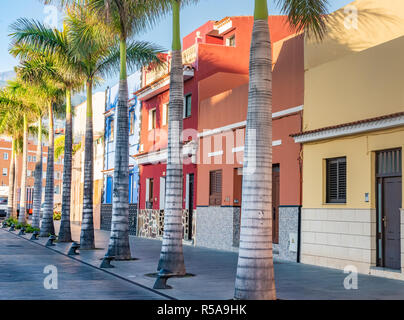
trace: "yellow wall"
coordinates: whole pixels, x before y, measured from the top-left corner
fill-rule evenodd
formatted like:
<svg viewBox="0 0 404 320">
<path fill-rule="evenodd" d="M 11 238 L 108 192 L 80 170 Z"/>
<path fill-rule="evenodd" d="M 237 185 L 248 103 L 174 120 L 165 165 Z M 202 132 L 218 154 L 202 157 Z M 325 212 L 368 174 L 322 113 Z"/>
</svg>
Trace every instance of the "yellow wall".
<svg viewBox="0 0 404 320">
<path fill-rule="evenodd" d="M 361 51 L 404 35 L 404 0 L 357 0 L 336 11 L 329 16 L 327 33 L 321 44 L 313 39 L 308 39 L 305 48 L 305 68 L 308 69 L 351 53 Z M 350 22 L 349 13 L 344 10 L 350 6 L 354 6 L 358 9 L 357 27 L 346 28 L 353 25 Z"/>
<path fill-rule="evenodd" d="M 319 66 L 305 72 L 305 102 L 303 131 L 310 130 L 379 116 L 404 111 L 404 61 L 403 56 L 404 36 L 394 40 L 358 53 L 352 54 L 343 58 Z"/>
<path fill-rule="evenodd" d="M 333 140 L 327 140 L 314 143 L 308 143 L 304 145 L 303 150 L 304 154 L 303 169 L 303 208 L 356 208 L 360 209 L 367 208 L 375 208 L 375 180 L 374 153 L 375 151 L 401 147 L 404 153 L 404 128 L 385 130 L 361 135 L 357 135 Z M 324 163 L 327 158 L 346 156 L 347 166 L 347 204 L 325 204 L 325 184 Z M 369 193 L 370 197 L 370 203 L 365 202 L 365 193 Z M 403 189 L 403 208 L 404 206 L 404 187 Z M 404 156 L 402 167 L 404 168 Z"/>
</svg>

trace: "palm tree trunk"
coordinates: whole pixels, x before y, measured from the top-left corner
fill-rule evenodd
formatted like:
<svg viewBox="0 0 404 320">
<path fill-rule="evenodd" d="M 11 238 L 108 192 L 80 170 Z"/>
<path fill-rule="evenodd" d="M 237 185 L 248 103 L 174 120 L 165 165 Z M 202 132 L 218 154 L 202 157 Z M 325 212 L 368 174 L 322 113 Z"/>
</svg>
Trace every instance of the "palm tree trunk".
<svg viewBox="0 0 404 320">
<path fill-rule="evenodd" d="M 27 116 L 28 115 L 24 114 L 23 119 L 23 159 L 22 168 L 20 202 L 20 212 L 18 222 L 24 225 L 26 224 L 26 194 L 27 172 L 27 164 L 28 142 L 28 127 Z"/>
<path fill-rule="evenodd" d="M 64 157 L 63 180 L 62 203 L 61 224 L 58 239 L 61 242 L 71 242 L 72 240 L 71 236 L 70 213 L 71 190 L 72 170 L 72 115 L 71 94 L 71 90 L 66 90 L 66 113 L 65 136 Z"/>
<path fill-rule="evenodd" d="M 84 181 L 83 204 L 83 213 L 80 240 L 80 249 L 95 249 L 93 216 L 93 122 L 92 99 L 92 80 L 87 80 L 87 101 L 86 124 L 85 143 L 84 166 Z"/>
<path fill-rule="evenodd" d="M 19 178 L 18 180 L 19 174 L 19 168 L 18 164 L 19 164 L 18 157 L 19 155 L 16 150 L 15 159 L 14 157 L 15 165 L 15 179 L 13 195 L 13 207 L 12 218 L 17 218 L 18 203 L 19 201 L 18 194 Z"/>
<path fill-rule="evenodd" d="M 12 148 L 10 165 L 9 174 L 9 180 L 8 201 L 8 207 L 6 219 L 10 218 L 14 216 L 15 208 L 14 204 L 14 200 L 15 178 L 15 168 L 16 148 L 16 142 L 14 138 L 12 140 Z"/>
<path fill-rule="evenodd" d="M 40 231 L 40 237 L 48 237 L 50 233 L 53 235 L 55 234 L 53 218 L 54 196 L 54 126 L 53 111 L 53 107 L 52 103 L 49 103 L 49 109 L 48 113 L 49 121 L 49 142 L 47 160 L 46 182 L 45 191 L 45 196 L 44 211 Z"/>
<path fill-rule="evenodd" d="M 131 254 L 129 242 L 129 150 L 129 139 L 128 134 L 129 130 L 128 117 L 128 93 L 126 55 L 126 38 L 121 36 L 120 46 L 121 68 L 120 73 L 119 92 L 118 103 L 116 111 L 116 120 L 115 161 L 113 195 L 111 231 L 109 245 L 107 253 L 108 256 L 113 256 L 118 260 L 126 260 L 131 259 Z"/>
<path fill-rule="evenodd" d="M 31 225 L 35 228 L 39 228 L 40 224 L 40 213 L 42 198 L 42 116 L 40 116 L 38 120 L 38 142 L 36 155 L 36 159 L 34 177 L 35 181 L 34 182 L 34 187 L 33 208 L 33 212 Z"/>
<path fill-rule="evenodd" d="M 184 89 L 183 70 L 181 46 L 180 35 L 180 1 L 176 0 L 172 0 L 173 16 L 173 41 L 172 62 L 170 78 L 169 105 L 168 150 L 166 185 L 165 210 L 164 217 L 164 232 L 158 270 L 165 270 L 180 275 L 185 275 L 186 271 L 184 261 L 182 240 L 183 240 L 182 212 L 183 176 L 182 154 L 183 146 L 182 135 L 183 127 Z"/>
<path fill-rule="evenodd" d="M 276 299 L 274 276 L 272 241 L 272 126 L 272 72 L 271 49 L 268 18 L 267 0 L 255 0 L 255 16 L 250 55 L 250 74 L 248 108 L 244 157 L 244 172 L 243 179 L 240 240 L 239 253 L 235 286 L 235 299 L 249 300 L 259 300 Z M 252 163 L 260 164 L 254 168 L 250 168 Z"/>
</svg>

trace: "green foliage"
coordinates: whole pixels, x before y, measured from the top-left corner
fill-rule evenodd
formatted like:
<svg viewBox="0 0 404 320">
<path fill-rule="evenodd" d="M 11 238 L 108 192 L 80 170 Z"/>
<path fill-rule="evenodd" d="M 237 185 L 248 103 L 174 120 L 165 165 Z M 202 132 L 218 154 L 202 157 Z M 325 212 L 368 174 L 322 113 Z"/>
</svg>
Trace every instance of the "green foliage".
<svg viewBox="0 0 404 320">
<path fill-rule="evenodd" d="M 61 212 L 57 212 L 55 211 L 53 215 L 53 220 L 58 221 L 56 220 L 61 220 Z"/>
</svg>

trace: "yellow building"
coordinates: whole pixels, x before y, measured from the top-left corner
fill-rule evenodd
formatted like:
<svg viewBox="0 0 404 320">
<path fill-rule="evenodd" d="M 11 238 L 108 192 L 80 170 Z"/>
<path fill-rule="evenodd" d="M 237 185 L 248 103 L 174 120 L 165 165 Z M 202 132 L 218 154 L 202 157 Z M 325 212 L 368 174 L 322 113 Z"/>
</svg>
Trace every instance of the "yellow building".
<svg viewBox="0 0 404 320">
<path fill-rule="evenodd" d="M 358 0 L 330 15 L 329 26 L 325 40 L 321 44 L 307 38 L 305 45 L 305 99 L 303 119 L 303 132 L 294 136 L 296 143 L 303 143 L 303 205 L 301 223 L 301 262 L 311 264 L 343 269 L 347 266 L 355 266 L 359 272 L 404 279 L 404 221 L 402 177 L 404 137 L 404 0 Z"/>
</svg>

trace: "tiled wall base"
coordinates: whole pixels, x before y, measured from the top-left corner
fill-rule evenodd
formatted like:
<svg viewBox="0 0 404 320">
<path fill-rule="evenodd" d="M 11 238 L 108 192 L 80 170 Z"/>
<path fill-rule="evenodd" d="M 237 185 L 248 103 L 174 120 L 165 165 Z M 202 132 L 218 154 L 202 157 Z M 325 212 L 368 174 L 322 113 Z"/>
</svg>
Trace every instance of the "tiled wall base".
<svg viewBox="0 0 404 320">
<path fill-rule="evenodd" d="M 240 217 L 240 207 L 215 207 L 197 207 L 196 224 L 196 230 L 195 245 L 198 246 L 222 250 L 233 251 L 238 251 L 239 239 Z"/>
<path fill-rule="evenodd" d="M 299 218 L 300 208 L 296 206 L 292 206 L 288 207 L 284 206 L 279 208 L 279 244 L 273 244 L 274 248 L 274 256 L 282 260 L 297 262 L 298 249 L 298 240 L 299 242 L 298 232 Z M 295 241 L 295 244 L 291 243 L 291 241 Z"/>
</svg>

